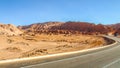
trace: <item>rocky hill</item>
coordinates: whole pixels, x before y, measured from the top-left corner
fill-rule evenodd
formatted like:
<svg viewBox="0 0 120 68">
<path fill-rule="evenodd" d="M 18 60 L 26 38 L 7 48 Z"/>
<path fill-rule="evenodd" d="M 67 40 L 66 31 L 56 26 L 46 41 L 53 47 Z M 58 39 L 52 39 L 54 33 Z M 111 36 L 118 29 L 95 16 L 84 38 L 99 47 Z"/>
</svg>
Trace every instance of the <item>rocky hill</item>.
<svg viewBox="0 0 120 68">
<path fill-rule="evenodd" d="M 76 33 L 85 34 L 106 34 L 111 31 L 113 31 L 113 28 L 110 26 L 106 26 L 101 24 L 97 24 L 97 25 L 92 23 L 84 22 L 74 22 L 68 21 L 70 22 L 51 22 L 39 23 L 33 24 L 26 26 L 18 26 L 19 29 L 23 30 L 28 33 L 30 32 L 39 33 L 48 33 L 46 34 L 50 33 L 54 33 L 57 34 L 55 33 L 66 34 L 72 34 Z"/>
<path fill-rule="evenodd" d="M 120 29 L 120 23 L 116 23 L 118 24 L 110 24 L 106 26 L 114 27 L 112 28 L 116 29 Z"/>
<path fill-rule="evenodd" d="M 17 27 L 11 24 L 0 24 L 0 35 L 17 35 L 22 33 Z"/>
<path fill-rule="evenodd" d="M 116 23 L 118 24 L 111 24 L 106 26 L 108 26 L 112 28 L 118 33 L 120 34 L 120 23 Z"/>
<path fill-rule="evenodd" d="M 100 24 L 97 25 L 92 23 L 82 22 L 67 22 L 59 26 L 54 26 L 50 29 L 52 30 L 56 29 L 57 30 L 62 30 L 73 31 L 73 34 L 75 30 L 76 31 L 79 33 L 86 34 L 105 34 L 110 31 L 111 31 L 111 28 L 107 26 Z"/>
<path fill-rule="evenodd" d="M 45 30 L 49 30 L 54 26 L 58 26 L 64 24 L 61 22 L 47 22 L 43 23 L 37 23 L 25 26 L 18 26 L 19 29 L 26 31 L 32 31 L 32 32 Z"/>
</svg>

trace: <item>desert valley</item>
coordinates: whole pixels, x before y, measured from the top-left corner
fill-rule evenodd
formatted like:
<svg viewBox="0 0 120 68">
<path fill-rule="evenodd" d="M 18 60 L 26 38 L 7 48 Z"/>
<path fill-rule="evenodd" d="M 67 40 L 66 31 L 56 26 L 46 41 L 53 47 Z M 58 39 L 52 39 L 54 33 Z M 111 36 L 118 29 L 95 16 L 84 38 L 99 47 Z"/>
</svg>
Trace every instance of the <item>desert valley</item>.
<svg viewBox="0 0 120 68">
<path fill-rule="evenodd" d="M 19 26 L 17 27 L 13 25 L 9 24 L 0 24 L 0 60 L 12 59 L 19 58 L 27 57 L 40 56 L 44 55 L 60 53 L 74 51 L 86 49 L 97 47 L 99 47 L 107 45 L 112 43 L 115 41 L 106 38 L 101 35 L 109 35 L 109 34 L 113 35 L 117 32 L 118 35 L 120 33 L 119 29 L 119 24 L 107 25 L 98 24 L 98 25 L 92 23 L 80 22 L 47 22 L 45 23 L 37 23 L 29 25 L 23 26 Z"/>
</svg>

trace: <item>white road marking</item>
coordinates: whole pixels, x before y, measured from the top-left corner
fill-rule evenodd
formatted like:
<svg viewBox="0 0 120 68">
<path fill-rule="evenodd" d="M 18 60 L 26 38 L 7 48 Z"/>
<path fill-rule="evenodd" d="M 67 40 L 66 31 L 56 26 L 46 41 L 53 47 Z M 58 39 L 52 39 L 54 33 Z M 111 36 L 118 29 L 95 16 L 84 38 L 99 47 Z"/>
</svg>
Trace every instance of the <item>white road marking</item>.
<svg viewBox="0 0 120 68">
<path fill-rule="evenodd" d="M 103 67 L 104 68 L 108 68 L 114 64 L 120 61 L 120 59 L 114 61 L 113 62 L 108 64 Z"/>
</svg>

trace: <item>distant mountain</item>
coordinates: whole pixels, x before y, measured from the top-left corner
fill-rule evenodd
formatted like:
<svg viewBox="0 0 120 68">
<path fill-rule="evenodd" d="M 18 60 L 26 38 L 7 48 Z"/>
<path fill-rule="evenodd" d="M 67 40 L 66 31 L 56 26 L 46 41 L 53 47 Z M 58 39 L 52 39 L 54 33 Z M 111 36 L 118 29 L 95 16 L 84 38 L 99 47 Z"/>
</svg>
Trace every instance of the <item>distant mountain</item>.
<svg viewBox="0 0 120 68">
<path fill-rule="evenodd" d="M 101 24 L 96 25 L 96 24 L 84 22 L 67 22 L 59 26 L 54 26 L 51 28 L 52 30 L 56 29 L 57 30 L 66 30 L 71 31 L 69 30 L 76 31 L 77 31 L 81 33 L 92 34 L 96 33 L 100 34 L 104 34 L 112 30 L 111 29 L 111 28 L 107 26 L 105 26 Z"/>
<path fill-rule="evenodd" d="M 118 24 L 114 24 L 106 25 L 112 27 L 115 29 L 119 29 L 120 27 L 120 23 L 116 23 Z"/>
<path fill-rule="evenodd" d="M 33 24 L 26 26 L 18 26 L 18 28 L 28 33 L 30 32 L 39 33 L 54 33 L 69 34 L 79 33 L 82 34 L 107 34 L 109 32 L 113 31 L 113 28 L 110 26 L 103 25 L 101 24 L 97 24 L 97 25 L 92 23 L 84 22 L 74 22 L 68 21 L 70 22 L 51 22 L 39 23 Z"/>
<path fill-rule="evenodd" d="M 19 29 L 26 31 L 35 31 L 48 30 L 52 28 L 53 26 L 57 26 L 63 24 L 62 22 L 46 22 L 44 23 L 37 23 L 25 26 L 18 26 Z"/>
<path fill-rule="evenodd" d="M 22 33 L 17 27 L 11 24 L 0 24 L 0 35 L 17 35 Z"/>
<path fill-rule="evenodd" d="M 107 25 L 108 26 L 112 28 L 117 32 L 120 34 L 120 23 L 115 24 Z"/>
</svg>

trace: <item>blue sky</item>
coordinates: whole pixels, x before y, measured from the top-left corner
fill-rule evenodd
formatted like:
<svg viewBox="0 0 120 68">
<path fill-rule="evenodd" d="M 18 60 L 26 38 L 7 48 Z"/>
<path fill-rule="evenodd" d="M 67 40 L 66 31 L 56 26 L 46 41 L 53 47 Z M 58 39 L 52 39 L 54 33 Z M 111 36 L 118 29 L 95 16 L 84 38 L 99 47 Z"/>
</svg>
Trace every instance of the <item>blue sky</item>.
<svg viewBox="0 0 120 68">
<path fill-rule="evenodd" d="M 97 23 L 108 24 L 120 23 L 120 0 L 0 0 L 0 22 L 5 24 L 10 23 L 16 25 L 27 25 L 33 23 L 43 22 L 50 21 L 82 21 L 94 23 L 99 24 Z"/>
</svg>

